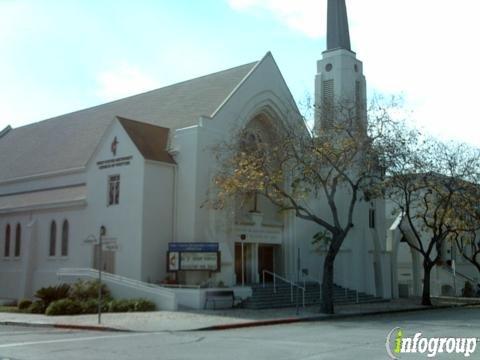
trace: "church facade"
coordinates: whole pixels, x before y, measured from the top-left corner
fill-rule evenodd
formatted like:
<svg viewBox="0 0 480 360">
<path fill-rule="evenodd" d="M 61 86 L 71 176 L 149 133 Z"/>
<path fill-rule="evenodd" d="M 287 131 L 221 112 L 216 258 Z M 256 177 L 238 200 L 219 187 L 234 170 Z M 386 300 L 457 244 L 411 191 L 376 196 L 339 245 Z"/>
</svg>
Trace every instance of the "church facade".
<svg viewBox="0 0 480 360">
<path fill-rule="evenodd" d="M 321 279 L 324 253 L 311 244 L 313 235 L 319 231 L 317 225 L 298 219 L 292 214 L 280 214 L 265 200 L 259 200 L 257 215 L 239 208 L 215 210 L 202 206 L 207 198 L 218 165 L 211 150 L 212 146 L 231 137 L 236 131 L 252 126 L 268 135 L 273 124 L 291 119 L 290 114 L 299 114 L 296 104 L 271 53 L 267 54 L 259 61 L 109 103 L 14 129 L 7 128 L 0 135 L 0 299 L 30 297 L 40 287 L 58 282 L 57 271 L 62 268 L 101 268 L 107 272 L 148 283 L 158 283 L 168 280 L 194 285 L 234 287 L 262 282 L 263 269 L 295 281 L 299 267 L 308 271 L 310 279 Z M 335 282 L 344 287 L 385 298 L 393 297 L 391 254 L 387 250 L 385 204 L 380 200 L 359 203 L 355 212 L 355 225 L 339 253 L 335 267 Z M 315 98 L 317 103 L 336 97 L 345 97 L 366 107 L 366 85 L 362 64 L 351 50 L 344 1 L 329 1 L 328 45 L 318 65 L 315 80 Z M 219 271 L 187 270 L 172 274 L 168 254 L 174 244 L 219 244 Z M 322 199 L 311 198 L 312 205 L 320 211 L 327 209 Z M 321 114 L 316 114 L 316 130 L 321 131 L 323 125 Z M 100 264 L 98 240 L 101 236 L 105 243 Z"/>
</svg>

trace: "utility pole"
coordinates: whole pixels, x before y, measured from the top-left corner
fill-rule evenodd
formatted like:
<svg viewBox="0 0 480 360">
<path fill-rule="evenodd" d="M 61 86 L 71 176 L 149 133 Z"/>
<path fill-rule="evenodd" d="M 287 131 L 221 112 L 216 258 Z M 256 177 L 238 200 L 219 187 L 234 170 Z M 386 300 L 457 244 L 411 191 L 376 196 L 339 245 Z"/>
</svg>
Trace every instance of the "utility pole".
<svg viewBox="0 0 480 360">
<path fill-rule="evenodd" d="M 297 248 L 297 278 L 296 297 L 296 314 L 298 317 L 299 313 L 299 286 L 298 288 L 300 281 L 300 248 Z"/>
</svg>

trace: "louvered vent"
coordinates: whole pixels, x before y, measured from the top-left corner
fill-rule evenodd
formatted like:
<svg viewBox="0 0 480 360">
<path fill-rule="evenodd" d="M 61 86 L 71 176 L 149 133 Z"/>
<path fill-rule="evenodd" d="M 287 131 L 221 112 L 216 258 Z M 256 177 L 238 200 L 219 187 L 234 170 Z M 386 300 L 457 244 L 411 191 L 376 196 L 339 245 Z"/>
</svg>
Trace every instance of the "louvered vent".
<svg viewBox="0 0 480 360">
<path fill-rule="evenodd" d="M 356 115 L 358 123 L 364 126 L 364 112 L 365 112 L 362 89 L 362 85 L 361 81 L 356 81 L 355 88 L 355 93 L 356 111 Z"/>
<path fill-rule="evenodd" d="M 323 81 L 322 88 L 322 128 L 331 128 L 333 125 L 333 117 L 334 95 L 334 80 L 332 79 Z"/>
</svg>

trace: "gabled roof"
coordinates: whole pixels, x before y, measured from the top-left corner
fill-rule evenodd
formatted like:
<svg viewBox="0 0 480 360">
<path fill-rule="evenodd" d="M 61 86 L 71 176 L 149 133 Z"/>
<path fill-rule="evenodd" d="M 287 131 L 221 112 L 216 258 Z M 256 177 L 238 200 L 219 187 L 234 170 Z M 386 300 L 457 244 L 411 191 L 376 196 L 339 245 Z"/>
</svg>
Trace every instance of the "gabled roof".
<svg viewBox="0 0 480 360">
<path fill-rule="evenodd" d="M 171 129 L 176 129 L 196 125 L 200 116 L 211 116 L 242 80 L 247 76 L 257 63 L 255 62 L 237 67 L 126 98 L 18 128 L 9 131 L 0 140 L 0 182 L 28 176 L 85 167 L 107 128 L 116 116 L 136 119 L 140 121 Z"/>
<path fill-rule="evenodd" d="M 0 195 L 0 214 L 6 212 L 11 212 L 12 210 L 23 211 L 44 208 L 60 207 L 62 206 L 78 204 L 84 204 L 86 199 L 86 186 L 83 184 L 66 187 L 50 189 L 38 191 L 33 191 L 22 193 L 7 195 Z"/>
<path fill-rule="evenodd" d="M 170 163 L 174 164 L 175 162 L 173 158 L 167 150 L 169 135 L 169 129 L 128 119 L 117 117 L 119 121 L 137 148 L 145 159 Z"/>
</svg>

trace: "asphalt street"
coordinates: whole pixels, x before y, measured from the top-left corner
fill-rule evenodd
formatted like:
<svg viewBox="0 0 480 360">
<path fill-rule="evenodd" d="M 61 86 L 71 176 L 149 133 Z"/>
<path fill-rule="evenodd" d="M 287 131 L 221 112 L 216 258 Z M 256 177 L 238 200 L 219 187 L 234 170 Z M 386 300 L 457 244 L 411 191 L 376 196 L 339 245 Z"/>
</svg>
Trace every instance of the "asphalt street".
<svg viewBox="0 0 480 360">
<path fill-rule="evenodd" d="M 401 327 L 407 335 L 421 332 L 427 337 L 480 337 L 480 308 L 472 308 L 426 311 L 339 320 L 239 329 L 222 331 L 196 332 L 115 333 L 111 332 L 73 331 L 47 328 L 0 326 L 0 360 L 8 359 L 15 360 L 31 360 L 124 359 L 167 359 L 172 360 L 205 359 L 249 359 L 301 360 L 328 359 L 387 359 L 385 343 L 387 335 L 394 327 Z M 450 354 L 443 354 L 435 357 L 441 359 L 462 359 L 464 355 Z M 480 343 L 479 348 L 470 358 L 480 359 Z M 415 359 L 428 358 L 416 355 Z M 403 358 L 414 358 L 406 354 Z"/>
</svg>

